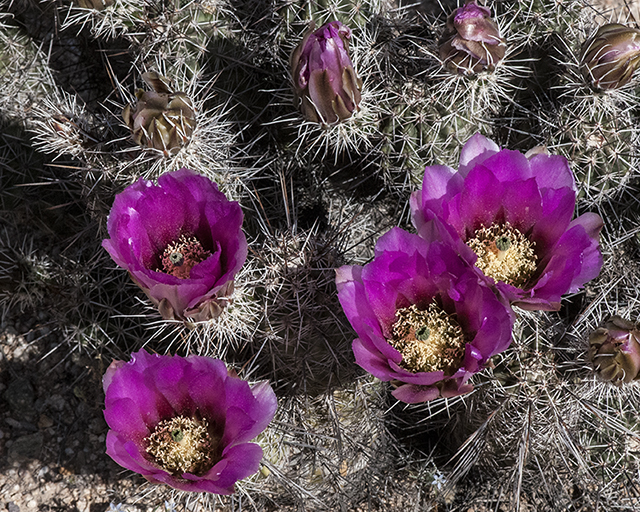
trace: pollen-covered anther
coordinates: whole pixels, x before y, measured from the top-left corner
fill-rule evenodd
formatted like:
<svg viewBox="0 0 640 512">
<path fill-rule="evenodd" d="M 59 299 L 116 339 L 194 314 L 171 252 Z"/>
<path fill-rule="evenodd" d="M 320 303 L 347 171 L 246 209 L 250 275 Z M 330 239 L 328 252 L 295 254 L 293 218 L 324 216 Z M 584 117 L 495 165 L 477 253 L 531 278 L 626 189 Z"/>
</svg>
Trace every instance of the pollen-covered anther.
<svg viewBox="0 0 640 512">
<path fill-rule="evenodd" d="M 161 421 L 154 430 L 145 440 L 147 444 L 146 452 L 167 471 L 175 475 L 181 475 L 187 473 L 202 475 L 213 466 L 213 452 L 217 444 L 213 442 L 209 434 L 208 424 L 205 419 L 197 420 L 180 416 Z"/>
<path fill-rule="evenodd" d="M 467 244 L 476 254 L 478 258 L 475 264 L 487 276 L 492 278 L 497 282 L 504 282 L 513 286 L 523 288 L 537 269 L 537 258 L 535 252 L 535 242 L 530 241 L 519 231 L 508 224 L 495 224 L 488 228 L 483 227 L 475 232 L 475 237 L 467 240 Z"/>
<path fill-rule="evenodd" d="M 445 375 L 450 376 L 461 366 L 465 351 L 465 342 L 462 330 L 454 316 L 448 314 L 435 302 L 430 304 L 426 310 L 419 310 L 416 305 L 405 308 L 397 309 L 396 320 L 392 327 L 394 337 L 388 342 L 403 355 L 401 366 L 413 372 L 421 372 L 444 371 Z"/>
<path fill-rule="evenodd" d="M 162 272 L 172 275 L 181 279 L 186 279 L 190 277 L 191 270 L 194 266 L 203 261 L 212 254 L 203 248 L 201 243 L 193 236 L 189 237 L 182 235 L 178 240 L 167 246 L 162 255 Z"/>
</svg>

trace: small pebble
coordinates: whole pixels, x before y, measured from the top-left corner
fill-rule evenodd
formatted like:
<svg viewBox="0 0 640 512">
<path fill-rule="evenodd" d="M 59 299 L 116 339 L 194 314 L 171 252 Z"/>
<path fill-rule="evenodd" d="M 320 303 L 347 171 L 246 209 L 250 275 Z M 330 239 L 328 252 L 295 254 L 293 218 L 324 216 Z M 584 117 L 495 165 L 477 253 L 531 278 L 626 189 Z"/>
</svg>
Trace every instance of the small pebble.
<svg viewBox="0 0 640 512">
<path fill-rule="evenodd" d="M 66 402 L 62 396 L 58 394 L 55 394 L 50 396 L 47 400 L 47 404 L 54 408 L 56 410 L 60 412 L 64 409 Z"/>
<path fill-rule="evenodd" d="M 54 421 L 46 415 L 45 414 L 41 414 L 38 423 L 38 427 L 41 429 L 45 429 L 50 427 L 54 425 Z"/>
</svg>

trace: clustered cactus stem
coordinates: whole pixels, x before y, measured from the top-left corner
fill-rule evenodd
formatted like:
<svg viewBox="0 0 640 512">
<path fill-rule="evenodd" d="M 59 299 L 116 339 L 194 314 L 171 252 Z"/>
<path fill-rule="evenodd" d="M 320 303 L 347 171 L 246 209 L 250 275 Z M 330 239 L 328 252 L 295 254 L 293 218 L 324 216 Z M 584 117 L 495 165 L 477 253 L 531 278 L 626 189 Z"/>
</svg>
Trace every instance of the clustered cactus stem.
<svg viewBox="0 0 640 512">
<path fill-rule="evenodd" d="M 91 370 L 103 376 L 106 455 L 147 480 L 147 487 L 125 487 L 114 479 L 112 509 L 232 511 L 283 510 L 638 510 L 637 468 L 640 463 L 640 329 L 640 238 L 638 234 L 640 28 L 627 8 L 616 21 L 594 1 L 557 0 L 424 2 L 416 6 L 382 0 L 270 0 L 247 2 L 220 0 L 45 0 L 41 2 L 4 2 L 0 8 L 0 314 L 1 324 L 52 328 L 60 343 L 47 351 L 91 355 L 104 364 Z M 13 453 L 29 421 L 6 423 Z M 0 362 L 2 369 L 19 359 L 11 349 Z M 43 335 L 30 344 L 33 351 L 47 340 Z"/>
</svg>

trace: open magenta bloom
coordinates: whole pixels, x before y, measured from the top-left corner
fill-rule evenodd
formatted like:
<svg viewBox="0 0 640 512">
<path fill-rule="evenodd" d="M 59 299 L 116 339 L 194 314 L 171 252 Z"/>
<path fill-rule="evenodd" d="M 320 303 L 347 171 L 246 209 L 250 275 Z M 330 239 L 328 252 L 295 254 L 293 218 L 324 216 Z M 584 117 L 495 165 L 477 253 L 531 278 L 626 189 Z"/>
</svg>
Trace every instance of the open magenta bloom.
<svg viewBox="0 0 640 512">
<path fill-rule="evenodd" d="M 247 242 L 242 230 L 243 213 L 238 203 L 227 200 L 212 181 L 187 169 L 161 175 L 156 185 L 142 178 L 116 196 L 108 220 L 109 239 L 103 240 L 103 245 L 117 264 L 129 271 L 132 278 L 159 308 L 160 312 L 165 319 L 204 321 L 219 315 L 233 290 L 233 278 L 245 261 L 247 254 Z"/>
<path fill-rule="evenodd" d="M 348 41 L 351 36 L 351 30 L 339 21 L 333 21 L 314 31 L 313 22 L 301 42 L 291 55 L 290 61 L 294 85 L 295 101 L 306 120 L 327 125 L 348 119 L 358 107 L 361 99 L 362 82 L 355 72 L 348 51 Z"/>
<path fill-rule="evenodd" d="M 277 407 L 276 395 L 266 381 L 251 387 L 218 359 L 191 355 L 187 357 L 151 355 L 143 350 L 133 354 L 130 362 L 114 361 L 107 370 L 103 378 L 105 397 L 105 418 L 110 429 L 107 435 L 107 454 L 120 465 L 140 474 L 152 483 L 163 483 L 180 490 L 226 494 L 233 494 L 235 482 L 257 472 L 263 451 L 258 444 L 248 442 L 265 429 L 273 418 Z"/>
<path fill-rule="evenodd" d="M 461 243 L 459 253 L 484 273 L 510 303 L 529 310 L 559 310 L 562 294 L 573 292 L 598 275 L 602 265 L 602 258 L 599 248 L 599 235 L 603 220 L 596 214 L 586 213 L 572 221 L 576 199 L 576 189 L 573 177 L 566 158 L 538 152 L 524 155 L 517 151 L 502 149 L 482 135 L 476 134 L 463 146 L 458 171 L 445 166 L 428 166 L 425 171 L 422 190 L 412 193 L 411 204 L 413 221 L 418 230 L 428 220 L 438 216 Z"/>
<path fill-rule="evenodd" d="M 357 364 L 383 381 L 392 381 L 397 387 L 392 394 L 399 400 L 409 403 L 417 403 L 441 397 L 450 397 L 469 392 L 473 387 L 467 380 L 482 368 L 490 357 L 506 349 L 511 342 L 512 311 L 457 253 L 452 246 L 439 239 L 438 230 L 434 222 L 424 225 L 420 237 L 395 227 L 377 241 L 374 260 L 364 266 L 343 266 L 337 270 L 338 296 L 346 315 L 359 337 L 352 342 Z"/>
</svg>

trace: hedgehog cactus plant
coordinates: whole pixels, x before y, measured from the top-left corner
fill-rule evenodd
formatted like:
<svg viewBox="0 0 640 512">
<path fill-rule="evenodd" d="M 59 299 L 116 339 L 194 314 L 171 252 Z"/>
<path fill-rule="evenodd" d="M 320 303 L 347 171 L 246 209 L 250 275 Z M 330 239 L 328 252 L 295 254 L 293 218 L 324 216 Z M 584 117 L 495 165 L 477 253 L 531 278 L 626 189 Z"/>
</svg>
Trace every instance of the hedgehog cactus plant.
<svg viewBox="0 0 640 512">
<path fill-rule="evenodd" d="M 156 487 L 136 488 L 130 500 L 151 510 L 409 510 L 489 508 L 493 510 L 637 509 L 638 402 L 636 327 L 619 319 L 636 319 L 640 313 L 637 198 L 640 139 L 637 118 L 637 24 L 624 13 L 616 20 L 594 3 L 577 0 L 425 2 L 409 6 L 384 0 L 225 1 L 48 0 L 41 2 L 4 2 L 0 19 L 0 171 L 0 308 L 9 325 L 27 317 L 57 329 L 62 349 L 125 362 L 142 349 L 169 357 L 215 357 L 239 371 L 242 381 L 225 370 L 225 413 L 231 430 L 223 442 L 204 426 L 205 414 L 185 405 L 196 432 L 222 448 L 205 464 L 159 471 L 142 439 L 127 452 L 127 428 L 117 429 L 123 445 L 111 442 L 109 452 L 159 481 L 235 493 L 219 497 Z M 232 405 L 233 388 L 268 379 L 280 405 L 271 425 Z M 530 240 L 529 270 L 516 282 L 487 271 L 523 240 Z M 162 209 L 139 198 L 159 194 L 167 176 L 184 176 L 183 167 L 192 170 L 199 184 L 172 196 Z M 424 345 L 444 314 L 457 345 L 429 351 Z M 239 446 L 253 452 L 241 472 L 224 466 L 224 450 Z M 176 378 L 183 402 L 198 395 L 198 378 Z M 390 256 L 390 239 L 400 233 L 407 243 Z M 428 231 L 437 223 L 447 224 L 436 244 Z M 449 256 L 444 262 L 430 256 L 436 249 Z M 459 248 L 469 240 L 479 253 Z"/>
</svg>

